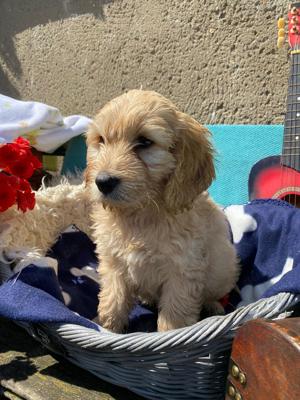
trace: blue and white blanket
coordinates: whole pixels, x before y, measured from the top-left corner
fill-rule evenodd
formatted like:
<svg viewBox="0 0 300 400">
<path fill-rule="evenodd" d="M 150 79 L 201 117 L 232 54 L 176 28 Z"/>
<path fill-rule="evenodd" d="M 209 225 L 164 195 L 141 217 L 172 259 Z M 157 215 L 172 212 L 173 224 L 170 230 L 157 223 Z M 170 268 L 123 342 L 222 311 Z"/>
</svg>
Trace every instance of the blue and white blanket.
<svg viewBox="0 0 300 400">
<path fill-rule="evenodd" d="M 94 245 L 84 233 L 74 229 L 62 234 L 57 242 L 49 252 L 48 256 L 58 260 L 58 274 L 52 268 L 29 265 L 0 286 L 0 316 L 31 323 L 46 322 L 74 323 L 95 329 L 102 329 L 92 321 L 97 315 L 98 289 L 96 268 L 97 262 Z M 248 304 L 264 297 L 268 297 L 281 292 L 300 294 L 300 209 L 295 208 L 284 202 L 275 200 L 257 200 L 244 205 L 233 205 L 224 209 L 231 229 L 232 239 L 241 262 L 241 274 L 238 284 L 238 290 L 232 290 L 226 309 L 228 313 L 238 306 Z M 131 313 L 128 331 L 154 331 L 156 327 L 157 312 L 153 309 L 137 304 Z"/>
</svg>

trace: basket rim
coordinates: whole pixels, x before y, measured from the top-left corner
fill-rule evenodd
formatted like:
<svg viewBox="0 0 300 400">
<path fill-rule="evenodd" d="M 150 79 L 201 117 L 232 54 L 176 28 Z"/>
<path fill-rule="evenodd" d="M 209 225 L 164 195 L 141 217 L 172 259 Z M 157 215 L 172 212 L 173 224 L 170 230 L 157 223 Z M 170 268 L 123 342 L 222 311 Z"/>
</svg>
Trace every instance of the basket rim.
<svg viewBox="0 0 300 400">
<path fill-rule="evenodd" d="M 153 351 L 162 351 L 167 348 L 177 348 L 178 346 L 187 345 L 197 342 L 203 344 L 207 344 L 216 339 L 230 333 L 233 335 L 234 331 L 247 321 L 259 318 L 283 318 L 292 314 L 287 310 L 300 301 L 300 295 L 287 292 L 283 292 L 268 298 L 259 299 L 255 302 L 248 305 L 239 307 L 234 311 L 226 315 L 213 316 L 202 320 L 191 326 L 186 327 L 166 332 L 137 332 L 125 334 L 119 334 L 111 332 L 100 327 L 100 331 L 74 324 L 54 323 L 46 323 L 40 324 L 56 336 L 57 336 L 64 342 L 79 348 L 103 350 L 108 347 L 115 351 L 124 351 L 129 350 L 134 352 L 143 350 L 147 348 Z"/>
</svg>

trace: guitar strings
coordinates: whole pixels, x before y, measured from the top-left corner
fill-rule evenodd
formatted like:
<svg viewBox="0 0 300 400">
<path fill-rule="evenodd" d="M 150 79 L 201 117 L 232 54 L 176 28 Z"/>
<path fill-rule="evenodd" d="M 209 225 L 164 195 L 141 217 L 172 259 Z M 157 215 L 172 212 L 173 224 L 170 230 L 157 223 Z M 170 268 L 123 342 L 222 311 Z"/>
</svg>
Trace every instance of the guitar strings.
<svg viewBox="0 0 300 400">
<path fill-rule="evenodd" d="M 296 104 L 297 92 L 295 85 L 295 80 L 296 78 L 297 80 L 295 68 L 296 70 L 296 65 L 295 61 L 296 59 L 296 55 L 291 55 L 292 59 L 291 58 L 292 68 L 291 84 L 292 86 L 292 96 L 291 117 L 292 120 L 291 125 L 291 131 L 293 142 L 294 140 L 295 120 L 295 112 L 294 107 L 297 108 Z M 291 191 L 292 189 L 289 184 L 289 178 L 290 178 L 288 166 L 291 167 L 293 158 L 292 151 L 291 154 L 286 155 L 287 159 L 286 161 L 288 161 L 285 166 L 284 168 L 285 174 L 285 180 L 284 185 L 288 188 L 288 201 L 290 205 L 291 203 Z"/>
<path fill-rule="evenodd" d="M 290 74 L 288 85 L 289 89 L 287 99 L 287 113 L 285 117 L 285 128 L 282 152 L 280 157 L 281 171 L 280 176 L 281 188 L 289 188 L 288 198 L 284 197 L 290 204 L 297 205 L 295 189 L 296 185 L 296 174 L 292 174 L 293 178 L 291 179 L 290 171 L 287 167 L 297 168 L 299 163 L 299 154 L 295 151 L 297 148 L 296 143 L 297 129 L 300 127 L 297 123 L 298 107 L 297 108 L 299 94 L 297 88 L 300 84 L 298 84 L 299 67 L 298 58 L 298 54 L 293 54 L 291 59 Z M 299 34 L 296 39 L 296 44 L 293 49 L 298 51 L 299 47 Z M 287 146 L 287 142 L 292 145 Z M 287 136 L 289 140 L 286 140 Z"/>
<path fill-rule="evenodd" d="M 291 116 L 293 120 L 291 123 L 291 128 L 292 138 L 294 138 L 294 134 L 295 118 L 294 109 L 295 105 L 296 93 L 297 91 L 294 84 L 295 82 L 295 73 L 296 75 L 295 66 L 295 57 L 296 56 L 292 55 L 292 61 L 291 59 L 292 65 L 292 78 L 291 82 L 292 86 L 292 101 L 291 112 Z M 285 173 L 285 185 L 289 188 L 289 176 L 290 178 L 289 171 L 286 164 L 284 169 Z M 288 201 L 291 205 L 291 189 L 289 189 L 288 192 Z M 288 162 L 287 164 L 291 166 L 292 160 L 292 154 L 288 156 Z"/>
<path fill-rule="evenodd" d="M 293 123 L 294 129 L 294 140 L 296 145 L 296 139 L 297 127 L 296 129 L 297 121 L 298 116 L 297 118 L 298 105 L 297 107 L 298 99 L 298 92 L 296 84 L 297 84 L 298 78 L 298 54 L 295 55 L 294 54 L 293 59 L 295 56 L 297 57 L 293 60 L 296 60 L 296 75 L 294 78 L 294 86 L 296 94 L 296 96 L 295 96 L 297 99 L 295 108 L 296 108 L 295 112 L 294 113 L 294 125 Z M 294 193 L 295 189 L 294 190 L 296 182 L 295 179 L 295 175 L 293 172 L 292 187 L 292 193 Z M 296 166 L 296 158 L 295 154 L 292 154 L 292 165 L 294 169 Z M 296 206 L 296 194 L 294 194 L 293 201 L 294 199 L 294 204 L 292 205 Z M 298 49 L 298 43 L 296 43 L 296 49 Z M 294 152 L 296 151 L 292 151 L 292 153 Z M 297 38 L 298 40 L 298 35 Z"/>
<path fill-rule="evenodd" d="M 282 145 L 282 149 L 280 157 L 280 188 L 284 187 L 283 186 L 284 178 L 284 144 L 285 136 L 288 130 L 287 126 L 287 122 L 286 120 L 288 116 L 291 125 L 292 121 L 290 110 L 292 101 L 291 102 L 289 101 L 290 93 L 289 93 L 292 77 L 292 64 L 290 64 L 290 72 L 288 82 L 288 90 L 286 103 L 287 103 L 286 107 L 286 111 L 284 129 L 283 141 Z"/>
<path fill-rule="evenodd" d="M 297 147 L 297 126 L 297 122 L 299 109 L 298 104 L 298 99 L 296 105 L 295 125 L 294 123 L 295 129 L 294 127 L 295 135 L 294 139 L 295 143 L 295 146 L 294 153 L 292 157 L 294 157 L 293 164 L 293 166 L 298 172 L 299 168 L 299 154 L 295 151 Z M 300 94 L 298 91 L 299 68 L 299 61 L 298 63 L 299 58 L 299 54 L 296 54 L 296 75 L 295 80 L 296 85 L 294 85 L 297 93 L 296 95 L 297 99 L 299 98 Z M 295 208 L 297 206 L 297 202 L 296 185 L 296 175 L 297 174 L 293 173 L 293 190 L 294 194 L 293 198 L 294 200 L 294 204 Z M 299 35 L 297 35 L 297 39 L 296 48 L 298 51 L 299 47 Z"/>
<path fill-rule="evenodd" d="M 280 189 L 284 188 L 284 184 L 286 181 L 286 177 L 285 158 L 289 156 L 285 154 L 285 139 L 287 132 L 291 131 L 291 128 L 293 124 L 293 117 L 292 112 L 294 100 L 294 95 L 293 90 L 294 92 L 293 79 L 294 70 L 293 59 L 293 55 L 291 55 L 290 73 L 288 81 L 288 85 L 287 106 L 287 111 L 285 117 L 284 133 L 282 146 L 282 150 L 280 158 Z M 287 116 L 289 118 L 289 122 L 287 125 Z M 293 137 L 291 132 L 288 134 Z"/>
</svg>

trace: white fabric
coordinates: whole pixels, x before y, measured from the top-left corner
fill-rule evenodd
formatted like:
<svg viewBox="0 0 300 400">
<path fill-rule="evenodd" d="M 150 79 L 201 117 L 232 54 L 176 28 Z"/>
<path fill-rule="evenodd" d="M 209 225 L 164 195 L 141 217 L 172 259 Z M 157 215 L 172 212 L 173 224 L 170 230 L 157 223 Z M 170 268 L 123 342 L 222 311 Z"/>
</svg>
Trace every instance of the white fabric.
<svg viewBox="0 0 300 400">
<path fill-rule="evenodd" d="M 42 103 L 31 101 L 20 101 L 0 94 L 0 142 L 4 143 L 11 142 L 17 137 L 22 136 L 29 140 L 32 146 L 38 150 L 49 153 L 54 151 L 63 144 L 72 138 L 86 132 L 91 119 L 84 116 L 74 115 L 63 118 L 61 114 L 57 108 Z"/>
</svg>

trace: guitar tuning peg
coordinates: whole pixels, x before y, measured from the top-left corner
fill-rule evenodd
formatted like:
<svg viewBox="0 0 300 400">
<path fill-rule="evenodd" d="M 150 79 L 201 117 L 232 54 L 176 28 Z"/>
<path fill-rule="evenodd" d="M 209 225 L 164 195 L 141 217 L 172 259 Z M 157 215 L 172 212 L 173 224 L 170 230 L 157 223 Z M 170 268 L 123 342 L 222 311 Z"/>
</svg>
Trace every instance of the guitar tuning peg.
<svg viewBox="0 0 300 400">
<path fill-rule="evenodd" d="M 282 48 L 285 43 L 285 38 L 283 37 L 278 37 L 277 43 L 277 47 L 280 48 Z"/>
<path fill-rule="evenodd" d="M 293 16 L 291 19 L 291 23 L 295 25 L 299 24 L 298 23 L 298 17 L 297 16 Z"/>
<path fill-rule="evenodd" d="M 284 29 L 285 25 L 285 21 L 284 18 L 279 18 L 277 22 L 278 28 L 279 30 Z"/>
<path fill-rule="evenodd" d="M 291 8 L 291 14 L 294 15 L 298 15 L 298 10 L 296 6 L 295 6 Z"/>
<path fill-rule="evenodd" d="M 278 35 L 277 46 L 278 48 L 282 48 L 285 42 L 285 22 L 284 18 L 279 18 L 277 22 L 278 28 Z"/>
</svg>

